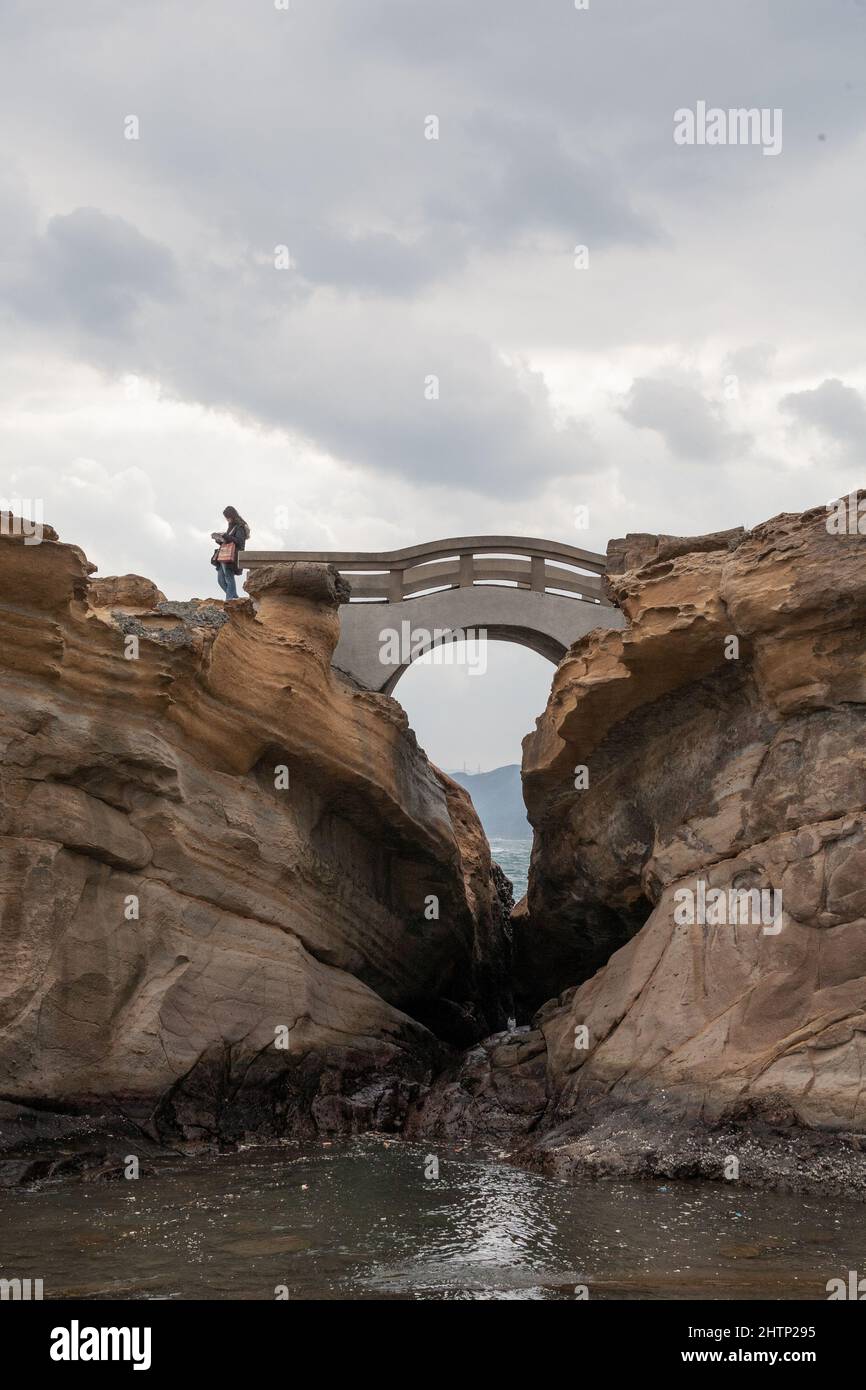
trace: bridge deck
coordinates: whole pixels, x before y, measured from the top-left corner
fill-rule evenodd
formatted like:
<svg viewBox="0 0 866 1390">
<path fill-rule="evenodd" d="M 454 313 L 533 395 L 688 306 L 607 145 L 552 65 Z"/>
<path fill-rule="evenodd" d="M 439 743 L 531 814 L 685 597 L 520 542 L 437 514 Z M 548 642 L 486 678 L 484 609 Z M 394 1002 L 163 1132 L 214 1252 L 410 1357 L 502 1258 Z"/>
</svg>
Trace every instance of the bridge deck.
<svg viewBox="0 0 866 1390">
<path fill-rule="evenodd" d="M 352 580 L 352 599 L 393 603 L 445 588 L 465 588 L 478 584 L 529 589 L 541 593 L 552 590 L 569 597 L 602 606 L 612 606 L 605 593 L 601 579 L 606 569 L 606 556 L 563 543 L 533 538 L 506 536 L 474 536 L 424 543 L 386 552 L 272 551 L 243 551 L 241 563 L 245 569 L 297 561 L 334 564 L 342 573 L 359 577 Z"/>
</svg>

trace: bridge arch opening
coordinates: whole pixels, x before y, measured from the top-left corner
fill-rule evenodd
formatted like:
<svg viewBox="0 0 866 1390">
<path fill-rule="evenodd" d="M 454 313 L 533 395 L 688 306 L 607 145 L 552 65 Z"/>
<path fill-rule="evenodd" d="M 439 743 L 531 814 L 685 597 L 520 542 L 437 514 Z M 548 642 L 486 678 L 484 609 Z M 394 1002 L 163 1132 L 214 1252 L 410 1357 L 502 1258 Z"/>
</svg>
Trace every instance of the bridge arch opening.
<svg viewBox="0 0 866 1390">
<path fill-rule="evenodd" d="M 392 695 L 401 680 L 415 663 L 422 662 L 430 666 L 464 666 L 469 670 L 480 670 L 480 664 L 472 649 L 482 649 L 492 642 L 510 644 L 527 649 L 555 666 L 560 662 L 567 649 L 565 645 L 552 636 L 536 630 L 508 624 L 495 624 L 467 623 L 461 631 L 466 632 L 468 640 L 452 640 L 448 637 L 433 645 L 432 649 L 412 656 L 410 660 L 400 665 L 382 686 L 382 693 Z M 550 679 L 549 666 L 547 672 L 548 686 Z M 474 637 L 475 633 L 484 634 L 479 638 Z"/>
<path fill-rule="evenodd" d="M 552 673 L 551 660 L 521 641 L 501 636 L 487 640 L 485 668 L 474 675 L 456 644 L 461 662 L 445 666 L 437 649 L 419 657 L 405 669 L 394 695 L 405 711 L 411 728 L 433 764 L 465 784 L 472 796 L 497 860 L 513 883 L 517 900 L 525 890 L 532 831 L 525 814 L 520 781 L 522 742 L 547 704 Z M 503 844 L 503 839 L 524 844 Z"/>
</svg>

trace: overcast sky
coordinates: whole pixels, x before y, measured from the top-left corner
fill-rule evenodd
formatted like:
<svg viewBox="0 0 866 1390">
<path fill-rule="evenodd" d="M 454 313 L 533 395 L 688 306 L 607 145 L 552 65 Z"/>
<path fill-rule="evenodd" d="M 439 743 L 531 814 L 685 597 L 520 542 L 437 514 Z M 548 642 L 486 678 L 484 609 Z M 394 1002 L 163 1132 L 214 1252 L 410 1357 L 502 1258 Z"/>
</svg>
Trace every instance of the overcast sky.
<svg viewBox="0 0 866 1390">
<path fill-rule="evenodd" d="M 148 573 L 173 598 L 212 592 L 208 537 L 229 502 L 250 520 L 255 548 L 379 548 L 461 533 L 532 533 L 599 549 L 628 530 L 701 533 L 817 504 L 862 482 L 866 419 L 864 280 L 866 276 L 866 3 L 854 0 L 589 0 L 411 0 L 220 0 L 74 0 L 0 0 L 0 119 L 6 140 L 0 176 L 0 497 L 43 499 L 45 517 L 108 573 Z M 411 672 L 400 688 L 419 734 L 446 766 L 517 761 L 520 738 L 541 708 L 551 669 L 511 648 L 474 684 L 454 671 Z M 698 104 L 782 110 L 782 152 L 770 158 L 759 145 L 677 145 L 673 112 Z M 489 690 L 446 719 L 470 683 Z M 575 530 L 575 508 L 589 507 L 589 529 Z M 427 377 L 439 377 L 439 399 L 425 399 Z M 588 267 L 576 267 L 575 247 L 588 247 Z"/>
</svg>

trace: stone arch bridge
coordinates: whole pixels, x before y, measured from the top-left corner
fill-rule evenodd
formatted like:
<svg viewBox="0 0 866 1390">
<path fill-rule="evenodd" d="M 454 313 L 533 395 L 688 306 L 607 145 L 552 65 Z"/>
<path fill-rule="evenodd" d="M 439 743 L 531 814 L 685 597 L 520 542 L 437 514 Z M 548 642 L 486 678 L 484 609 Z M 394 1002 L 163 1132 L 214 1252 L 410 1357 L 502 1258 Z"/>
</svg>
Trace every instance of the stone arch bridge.
<svg viewBox="0 0 866 1390">
<path fill-rule="evenodd" d="M 386 552 L 246 551 L 241 559 L 245 568 L 297 561 L 334 564 L 351 583 L 351 601 L 341 607 L 341 636 L 332 663 L 366 688 L 390 694 L 410 663 L 432 647 L 479 635 L 524 645 L 557 664 L 571 644 L 594 627 L 620 628 L 625 618 L 603 591 L 606 556 L 561 543 L 515 536 L 476 536 L 441 540 Z"/>
</svg>

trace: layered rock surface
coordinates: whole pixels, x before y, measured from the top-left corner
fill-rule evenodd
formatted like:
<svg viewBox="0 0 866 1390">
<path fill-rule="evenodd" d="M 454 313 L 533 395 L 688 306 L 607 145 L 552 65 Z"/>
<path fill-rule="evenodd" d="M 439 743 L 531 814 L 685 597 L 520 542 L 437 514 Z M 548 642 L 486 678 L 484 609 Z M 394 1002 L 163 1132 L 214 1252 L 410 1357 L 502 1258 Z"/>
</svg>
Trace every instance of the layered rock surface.
<svg viewBox="0 0 866 1390">
<path fill-rule="evenodd" d="M 344 687 L 330 670 L 343 582 L 335 570 L 298 564 L 260 570 L 248 583 L 253 600 L 173 604 L 139 576 L 94 581 L 85 554 L 48 533 L 40 546 L 0 536 L 0 1145 L 13 1152 L 44 1131 L 66 1132 L 60 1115 L 117 1115 L 161 1141 L 399 1126 L 408 1101 L 443 1057 L 442 1036 L 463 1043 L 501 1024 L 509 942 L 487 844 L 466 794 L 426 761 L 394 700 Z M 418 1020 L 426 1008 L 440 1038 Z"/>
<path fill-rule="evenodd" d="M 551 995 L 528 1032 L 485 1044 L 442 1078 L 412 1122 L 417 1132 L 531 1136 L 535 1154 L 604 1171 L 713 1172 L 717 1177 L 735 1139 L 695 1139 L 695 1124 L 754 1130 L 860 1133 L 866 1123 L 866 536 L 830 532 L 822 509 L 780 516 L 752 530 L 695 539 L 636 537 L 613 543 L 611 590 L 630 621 L 623 631 L 595 631 L 573 646 L 556 672 L 548 707 L 524 745 L 524 790 L 535 833 L 526 915 L 514 922 L 518 988 L 529 1011 Z M 713 890 L 777 890 L 783 896 L 779 920 L 725 918 L 727 906 L 702 921 L 685 921 L 703 885 Z M 575 768 L 588 769 L 588 787 L 575 790 Z M 752 1168 L 773 1166 L 763 1149 Z"/>
</svg>

